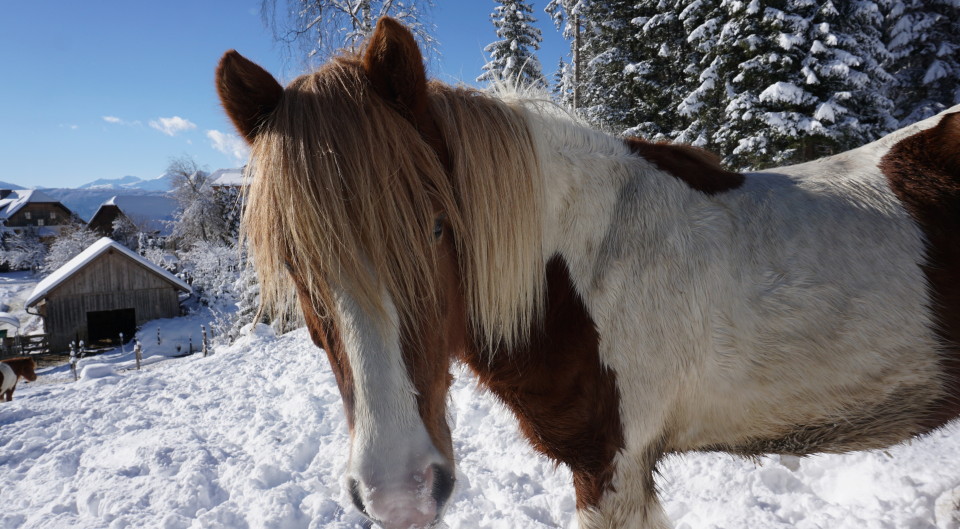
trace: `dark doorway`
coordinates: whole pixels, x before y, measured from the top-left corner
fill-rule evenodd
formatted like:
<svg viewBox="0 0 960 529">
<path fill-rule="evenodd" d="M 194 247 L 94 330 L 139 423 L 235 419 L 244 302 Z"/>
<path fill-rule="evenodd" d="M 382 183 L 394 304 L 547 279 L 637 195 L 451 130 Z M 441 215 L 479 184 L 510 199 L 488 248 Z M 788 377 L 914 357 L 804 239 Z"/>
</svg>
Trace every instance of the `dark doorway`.
<svg viewBox="0 0 960 529">
<path fill-rule="evenodd" d="M 124 340 L 128 341 L 134 337 L 136 329 L 136 322 L 135 309 L 130 308 L 118 310 L 87 312 L 87 323 L 88 337 L 90 344 L 118 343 L 120 333 L 124 334 Z"/>
</svg>

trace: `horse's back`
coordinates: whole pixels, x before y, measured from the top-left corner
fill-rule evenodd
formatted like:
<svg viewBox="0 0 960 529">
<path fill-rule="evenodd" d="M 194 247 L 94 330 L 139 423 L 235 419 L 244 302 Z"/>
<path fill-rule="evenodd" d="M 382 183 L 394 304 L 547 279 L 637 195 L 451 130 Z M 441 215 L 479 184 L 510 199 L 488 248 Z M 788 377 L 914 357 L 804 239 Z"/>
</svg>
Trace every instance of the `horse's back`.
<svg viewBox="0 0 960 529">
<path fill-rule="evenodd" d="M 711 436 L 716 442 L 706 447 L 747 453 L 840 451 L 881 447 L 937 428 L 960 414 L 960 113 L 945 114 L 861 148 L 816 162 L 749 175 L 742 188 L 718 199 L 739 218 L 726 246 L 734 285 L 714 284 L 716 292 L 729 287 L 732 294 L 713 306 L 715 318 L 704 386 L 729 396 L 723 400 L 699 396 L 690 418 L 700 442 Z M 695 447 L 699 441 L 687 436 L 685 447 Z M 708 428 L 710 417 L 726 417 Z"/>
</svg>

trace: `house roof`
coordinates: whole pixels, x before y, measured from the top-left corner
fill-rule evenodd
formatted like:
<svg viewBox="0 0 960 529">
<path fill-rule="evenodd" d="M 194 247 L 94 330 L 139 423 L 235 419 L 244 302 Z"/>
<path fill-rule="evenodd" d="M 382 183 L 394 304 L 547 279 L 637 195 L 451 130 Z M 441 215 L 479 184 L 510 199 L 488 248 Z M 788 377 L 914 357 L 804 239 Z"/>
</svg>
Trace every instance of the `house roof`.
<svg viewBox="0 0 960 529">
<path fill-rule="evenodd" d="M 244 174 L 244 168 L 235 168 L 233 169 L 220 169 L 211 174 L 212 186 L 216 187 L 221 186 L 241 187 L 249 184 L 251 180 L 250 176 Z"/>
<path fill-rule="evenodd" d="M 0 219 L 8 219 L 27 204 L 32 203 L 59 203 L 59 201 L 44 192 L 37 190 L 22 189 L 20 190 L 13 190 L 4 198 L 0 200 Z"/>
<path fill-rule="evenodd" d="M 116 195 L 105 201 L 91 218 L 90 223 L 94 223 L 94 221 L 105 207 L 112 206 L 117 208 L 141 229 L 158 232 L 164 235 L 169 235 L 171 231 L 179 205 L 176 199 L 168 196 L 144 195 Z"/>
<path fill-rule="evenodd" d="M 18 328 L 20 327 L 20 323 L 19 319 L 15 316 L 7 312 L 0 312 L 0 324 L 6 324 Z"/>
<path fill-rule="evenodd" d="M 54 289 L 98 257 L 109 250 L 114 249 L 132 259 L 185 292 L 192 292 L 190 286 L 169 272 L 156 265 L 117 242 L 107 237 L 103 237 L 38 283 L 30 297 L 24 303 L 24 307 L 30 307 L 36 304 Z"/>
</svg>

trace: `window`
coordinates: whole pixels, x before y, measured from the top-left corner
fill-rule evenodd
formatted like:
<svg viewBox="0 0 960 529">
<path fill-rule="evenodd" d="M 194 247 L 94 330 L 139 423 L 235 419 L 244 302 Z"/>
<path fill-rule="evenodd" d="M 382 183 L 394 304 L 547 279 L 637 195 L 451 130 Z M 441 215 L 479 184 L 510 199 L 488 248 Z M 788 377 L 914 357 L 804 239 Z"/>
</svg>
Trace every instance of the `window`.
<svg viewBox="0 0 960 529">
<path fill-rule="evenodd" d="M 40 226 L 44 226 L 44 219 L 38 219 L 37 221 L 37 225 Z"/>
<path fill-rule="evenodd" d="M 50 214 L 50 218 L 51 220 L 55 220 L 56 218 L 56 212 L 51 212 Z"/>
<path fill-rule="evenodd" d="M 31 220 L 31 212 L 27 211 L 23 214 L 25 214 L 25 219 L 27 220 Z"/>
</svg>

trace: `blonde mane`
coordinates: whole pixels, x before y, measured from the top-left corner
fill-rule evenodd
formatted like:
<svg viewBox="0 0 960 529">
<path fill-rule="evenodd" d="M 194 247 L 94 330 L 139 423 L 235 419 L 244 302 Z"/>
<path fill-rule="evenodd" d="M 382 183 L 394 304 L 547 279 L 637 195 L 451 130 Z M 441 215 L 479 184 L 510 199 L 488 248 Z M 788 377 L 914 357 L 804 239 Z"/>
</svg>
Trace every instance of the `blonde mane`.
<svg viewBox="0 0 960 529">
<path fill-rule="evenodd" d="M 430 109 L 448 150 L 452 174 L 447 174 L 434 149 L 423 140 L 416 128 L 373 91 L 358 57 L 336 58 L 316 72 L 299 77 L 286 88 L 280 104 L 257 134 L 251 164 L 254 180 L 248 191 L 242 230 L 253 251 L 253 260 L 260 278 L 262 308 L 275 316 L 289 313 L 296 281 L 321 318 L 336 318 L 335 290 L 346 287 L 365 309 L 383 314 L 382 292 L 389 293 L 405 326 L 440 309 L 432 229 L 437 213 L 446 213 L 459 252 L 461 280 L 474 333 L 493 349 L 523 341 L 542 309 L 545 265 L 542 253 L 539 166 L 524 111 L 468 88 L 454 88 L 435 82 L 428 85 Z"/>
</svg>

